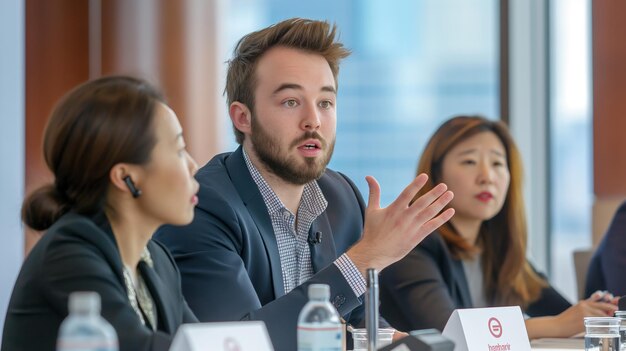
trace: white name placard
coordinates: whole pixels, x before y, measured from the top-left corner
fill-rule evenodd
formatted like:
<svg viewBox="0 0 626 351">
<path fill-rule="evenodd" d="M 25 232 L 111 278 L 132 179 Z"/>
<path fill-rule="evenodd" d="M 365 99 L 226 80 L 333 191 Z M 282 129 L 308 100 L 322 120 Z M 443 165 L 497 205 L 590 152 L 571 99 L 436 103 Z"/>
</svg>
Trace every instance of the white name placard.
<svg viewBox="0 0 626 351">
<path fill-rule="evenodd" d="M 232 322 L 204 323 L 186 324 L 181 326 L 177 332 L 169 351 L 196 351 L 200 350 L 231 351 L 274 351 L 264 323 L 261 321 L 248 321 L 246 322 Z"/>
<path fill-rule="evenodd" d="M 530 346 L 521 309 L 517 306 L 509 307 L 465 309 L 455 310 L 444 328 L 442 335 L 455 342 L 455 351 L 531 351 Z"/>
</svg>

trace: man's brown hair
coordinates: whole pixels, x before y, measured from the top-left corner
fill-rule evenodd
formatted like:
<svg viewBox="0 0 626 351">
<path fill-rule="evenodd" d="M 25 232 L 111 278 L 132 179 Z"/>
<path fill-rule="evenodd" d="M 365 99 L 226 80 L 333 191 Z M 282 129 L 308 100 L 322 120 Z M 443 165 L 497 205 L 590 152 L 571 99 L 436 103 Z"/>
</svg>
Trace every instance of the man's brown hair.
<svg viewBox="0 0 626 351">
<path fill-rule="evenodd" d="M 320 55 L 324 57 L 329 65 L 335 80 L 335 86 L 337 87 L 337 78 L 339 70 L 339 61 L 349 55 L 350 51 L 345 48 L 342 43 L 335 41 L 336 31 L 336 24 L 331 26 L 328 22 L 297 18 L 293 18 L 275 24 L 271 26 L 249 34 L 240 39 L 234 50 L 233 57 L 228 63 L 228 69 L 225 90 L 229 107 L 235 101 L 240 102 L 248 107 L 251 111 L 254 111 L 254 89 L 256 85 L 255 70 L 260 57 L 272 47 L 282 47 L 293 48 Z M 233 126 L 237 142 L 242 145 L 245 135 Z"/>
</svg>

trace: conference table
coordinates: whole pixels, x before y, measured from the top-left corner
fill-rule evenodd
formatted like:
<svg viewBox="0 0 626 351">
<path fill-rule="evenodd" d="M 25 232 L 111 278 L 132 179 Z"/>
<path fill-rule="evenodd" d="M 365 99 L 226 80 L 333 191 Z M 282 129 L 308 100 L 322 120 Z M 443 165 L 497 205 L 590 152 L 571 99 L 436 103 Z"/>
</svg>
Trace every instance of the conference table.
<svg viewBox="0 0 626 351">
<path fill-rule="evenodd" d="M 531 342 L 531 351 L 577 351 L 585 349 L 583 337 L 574 337 L 572 338 L 545 338 L 533 340 Z"/>
</svg>

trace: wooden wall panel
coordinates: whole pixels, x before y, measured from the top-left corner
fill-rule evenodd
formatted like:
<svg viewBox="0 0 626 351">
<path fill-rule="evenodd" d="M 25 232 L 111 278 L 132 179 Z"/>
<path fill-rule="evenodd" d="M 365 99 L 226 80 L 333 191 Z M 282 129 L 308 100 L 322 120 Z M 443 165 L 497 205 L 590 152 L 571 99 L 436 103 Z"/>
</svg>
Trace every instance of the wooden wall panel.
<svg viewBox="0 0 626 351">
<path fill-rule="evenodd" d="M 35 188 L 51 180 L 51 176 L 43 159 L 42 148 L 42 136 L 46 122 L 55 103 L 63 94 L 76 85 L 88 79 L 88 1 L 78 0 L 58 0 L 54 1 L 38 0 L 27 0 L 25 8 L 25 48 L 26 52 L 25 107 L 26 120 L 25 125 L 25 185 L 27 194 Z M 26 233 L 25 250 L 27 253 L 40 235 L 30 231 Z"/>
<path fill-rule="evenodd" d="M 159 55 L 163 60 L 161 67 L 161 75 L 164 88 L 172 106 L 181 120 L 190 153 L 201 166 L 218 152 L 219 139 L 217 113 L 222 106 L 219 98 L 221 87 L 218 77 L 221 63 L 218 58 L 217 41 L 217 2 L 185 0 L 176 3 L 165 1 L 160 12 L 160 24 L 165 31 L 160 32 L 161 45 Z"/>
<path fill-rule="evenodd" d="M 593 208 L 593 241 L 594 247 L 599 243 L 613 216 L 616 209 L 626 196 L 626 45 L 623 39 L 626 35 L 626 23 L 623 19 L 623 15 L 626 11 L 626 2 L 620 1 L 592 1 L 592 45 L 593 67 L 593 135 L 594 185 L 595 200 Z"/>
<path fill-rule="evenodd" d="M 102 3 L 102 74 L 130 74 L 139 76 L 159 86 L 168 98 L 168 102 L 177 114 L 182 124 L 190 153 L 201 165 L 205 163 L 218 151 L 219 139 L 217 116 L 218 109 L 223 107 L 219 98 L 218 78 L 221 64 L 217 57 L 217 31 L 216 4 L 212 1 L 196 1 L 192 0 L 168 1 L 139 0 L 131 2 L 123 0 L 111 0 Z"/>
<path fill-rule="evenodd" d="M 160 87 L 181 121 L 190 153 L 202 165 L 219 150 L 217 112 L 221 107 L 218 78 L 221 64 L 217 57 L 217 1 L 174 0 L 26 0 L 26 193 L 51 180 L 42 156 L 42 136 L 46 121 L 56 101 L 67 91 L 82 82 L 100 75 L 129 74 L 143 78 Z M 26 253 L 38 238 L 40 233 L 26 232 Z"/>
<path fill-rule="evenodd" d="M 592 1 L 593 75 L 593 83 L 594 173 L 594 192 L 598 198 L 626 196 L 626 44 L 623 39 L 626 35 L 626 22 L 623 17 L 626 12 L 626 1 Z"/>
</svg>

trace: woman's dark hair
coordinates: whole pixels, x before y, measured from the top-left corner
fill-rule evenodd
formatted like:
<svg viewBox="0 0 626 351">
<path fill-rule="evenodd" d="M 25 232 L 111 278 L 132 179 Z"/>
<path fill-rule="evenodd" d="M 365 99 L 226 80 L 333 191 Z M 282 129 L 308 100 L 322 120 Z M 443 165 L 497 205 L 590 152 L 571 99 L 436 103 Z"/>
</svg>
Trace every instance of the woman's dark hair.
<svg viewBox="0 0 626 351">
<path fill-rule="evenodd" d="M 64 214 L 70 210 L 86 215 L 92 215 L 104 210 L 109 180 L 109 172 L 114 165 L 119 163 L 146 164 L 150 159 L 151 152 L 156 143 L 152 121 L 154 117 L 156 102 L 165 103 L 163 96 L 154 88 L 146 82 L 135 78 L 120 76 L 110 76 L 87 82 L 75 88 L 63 97 L 53 111 L 45 129 L 43 147 L 45 161 L 55 178 L 54 183 L 37 189 L 24 200 L 22 207 L 22 219 L 26 225 L 36 230 L 44 230 L 48 228 Z"/>
</svg>

